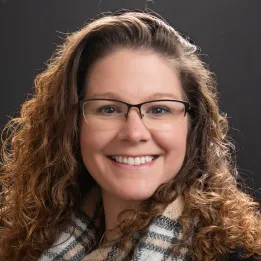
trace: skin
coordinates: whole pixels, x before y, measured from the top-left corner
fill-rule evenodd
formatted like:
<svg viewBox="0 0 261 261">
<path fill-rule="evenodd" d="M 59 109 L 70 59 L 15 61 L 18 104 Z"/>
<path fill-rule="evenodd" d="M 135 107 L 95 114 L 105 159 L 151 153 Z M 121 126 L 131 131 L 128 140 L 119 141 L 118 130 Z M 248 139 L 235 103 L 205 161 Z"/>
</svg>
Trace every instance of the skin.
<svg viewBox="0 0 261 261">
<path fill-rule="evenodd" d="M 82 116 L 80 131 L 80 139 L 81 151 L 84 163 L 90 173 L 101 187 L 104 206 L 106 228 L 111 229 L 117 222 L 117 216 L 122 210 L 130 208 L 139 208 L 140 202 L 150 197 L 160 185 L 169 181 L 177 175 L 184 161 L 189 123 L 187 115 L 173 131 L 157 131 L 147 129 L 140 118 L 136 108 L 132 108 L 124 125 L 121 129 L 105 130 L 97 130 L 87 125 Z M 112 98 L 134 104 L 160 98 L 184 100 L 182 87 L 178 75 L 170 61 L 151 51 L 137 51 L 125 49 L 119 49 L 96 62 L 89 71 L 85 87 L 85 98 Z M 124 167 L 120 164 L 116 164 L 107 157 L 109 155 L 160 155 L 153 163 L 146 166 Z M 152 97 L 156 93 L 160 93 L 162 96 Z M 110 91 L 110 95 L 103 94 Z"/>
</svg>

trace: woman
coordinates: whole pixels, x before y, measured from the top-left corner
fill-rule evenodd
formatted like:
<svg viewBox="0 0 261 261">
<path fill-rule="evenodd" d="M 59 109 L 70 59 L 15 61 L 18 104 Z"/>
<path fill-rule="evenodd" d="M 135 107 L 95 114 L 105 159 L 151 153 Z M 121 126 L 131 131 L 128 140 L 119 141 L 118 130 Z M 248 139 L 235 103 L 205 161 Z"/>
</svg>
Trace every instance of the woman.
<svg viewBox="0 0 261 261">
<path fill-rule="evenodd" d="M 227 136 L 228 126 L 226 116 L 219 111 L 214 77 L 201 60 L 197 47 L 190 43 L 164 21 L 151 14 L 127 11 L 97 19 L 79 31 L 69 36 L 50 61 L 45 71 L 36 77 L 35 84 L 35 95 L 22 106 L 20 117 L 10 121 L 5 130 L 2 149 L 3 162 L 1 170 L 2 195 L 1 200 L 0 260 L 12 261 L 33 260 L 218 260 L 261 257 L 261 220 L 258 205 L 251 197 L 237 188 L 237 171 L 232 157 L 233 147 Z"/>
</svg>

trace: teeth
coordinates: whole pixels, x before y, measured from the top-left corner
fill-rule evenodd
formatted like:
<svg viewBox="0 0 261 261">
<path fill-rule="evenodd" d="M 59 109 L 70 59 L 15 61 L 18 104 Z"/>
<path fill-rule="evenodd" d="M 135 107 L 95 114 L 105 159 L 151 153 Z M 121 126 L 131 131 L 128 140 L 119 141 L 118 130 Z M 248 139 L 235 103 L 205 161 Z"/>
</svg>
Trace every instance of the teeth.
<svg viewBox="0 0 261 261">
<path fill-rule="evenodd" d="M 150 162 L 155 158 L 154 156 L 150 156 L 134 157 L 130 157 L 116 156 L 112 156 L 112 158 L 116 161 L 120 163 L 122 163 L 130 165 L 139 165 Z"/>
<path fill-rule="evenodd" d="M 130 165 L 135 165 L 135 158 L 129 157 L 127 159 L 127 164 Z M 116 160 L 117 162 L 117 159 Z M 122 162 L 121 161 L 121 163 L 122 163 Z"/>
<path fill-rule="evenodd" d="M 144 164 L 146 162 L 146 158 L 145 157 L 141 157 L 141 164 Z"/>
<path fill-rule="evenodd" d="M 141 159 L 138 157 L 137 156 L 134 160 L 134 165 L 140 165 L 141 163 Z"/>
</svg>

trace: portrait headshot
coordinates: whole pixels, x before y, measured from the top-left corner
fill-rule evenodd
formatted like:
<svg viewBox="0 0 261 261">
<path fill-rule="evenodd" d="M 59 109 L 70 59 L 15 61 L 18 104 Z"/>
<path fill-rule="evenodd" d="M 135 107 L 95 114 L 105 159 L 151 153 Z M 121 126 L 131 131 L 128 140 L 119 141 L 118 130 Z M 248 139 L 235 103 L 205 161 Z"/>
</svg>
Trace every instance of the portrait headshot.
<svg viewBox="0 0 261 261">
<path fill-rule="evenodd" d="M 120 261 L 229 260 L 261 260 L 261 216 L 259 199 L 253 191 L 258 188 L 247 189 L 241 174 L 236 157 L 238 148 L 230 132 L 230 118 L 220 102 L 219 82 L 212 66 L 207 63 L 200 45 L 178 29 L 162 15 L 150 9 L 134 9 L 128 8 L 99 13 L 96 17 L 71 32 L 65 33 L 59 45 L 55 46 L 43 69 L 35 74 L 31 94 L 23 101 L 16 115 L 8 119 L 1 131 L 0 186 L 0 260 L 7 261 Z M 253 153 L 251 157 L 255 163 L 260 156 Z"/>
</svg>

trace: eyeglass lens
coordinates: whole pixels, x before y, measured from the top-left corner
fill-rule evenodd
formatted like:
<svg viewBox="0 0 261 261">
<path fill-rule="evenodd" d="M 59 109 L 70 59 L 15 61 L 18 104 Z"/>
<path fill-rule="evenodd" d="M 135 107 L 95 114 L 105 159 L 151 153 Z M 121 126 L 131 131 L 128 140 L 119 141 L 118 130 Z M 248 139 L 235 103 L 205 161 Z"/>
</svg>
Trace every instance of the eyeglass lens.
<svg viewBox="0 0 261 261">
<path fill-rule="evenodd" d="M 86 122 L 89 125 L 93 128 L 99 130 L 103 130 L 118 129 L 122 128 L 125 123 L 127 117 L 129 112 L 126 104 L 118 101 L 102 100 L 94 100 L 92 101 L 86 101 L 83 106 L 83 115 Z M 170 101 L 152 101 L 142 105 L 140 109 L 141 111 L 142 121 L 147 128 L 154 130 L 163 131 L 167 131 L 172 130 L 184 120 L 185 112 L 185 108 L 184 104 L 180 102 Z M 137 112 L 138 116 L 140 117 L 139 113 Z M 132 110 L 137 108 L 131 108 Z"/>
</svg>

